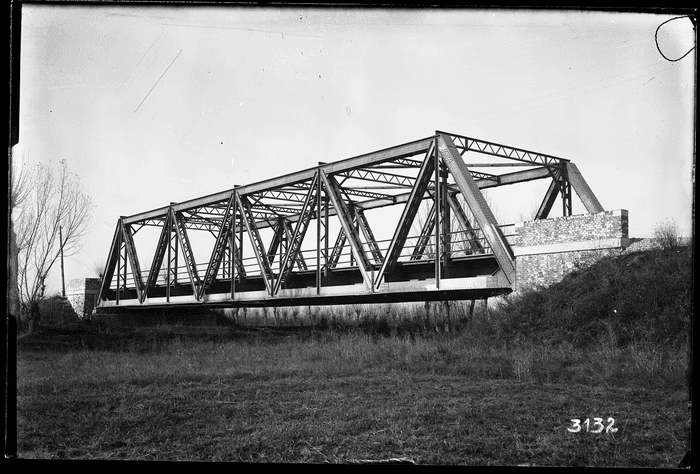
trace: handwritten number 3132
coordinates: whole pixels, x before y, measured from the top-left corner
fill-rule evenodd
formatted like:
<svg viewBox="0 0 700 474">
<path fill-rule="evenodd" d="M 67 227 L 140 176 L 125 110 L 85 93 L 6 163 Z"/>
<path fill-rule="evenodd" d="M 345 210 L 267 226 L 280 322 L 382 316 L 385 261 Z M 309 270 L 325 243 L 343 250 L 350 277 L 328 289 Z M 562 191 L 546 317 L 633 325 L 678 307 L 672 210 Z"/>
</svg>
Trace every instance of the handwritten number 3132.
<svg viewBox="0 0 700 474">
<path fill-rule="evenodd" d="M 593 423 L 587 418 L 582 424 L 580 419 L 570 419 L 573 425 L 567 429 L 569 432 L 576 433 L 581 431 L 583 424 L 585 427 L 585 431 L 593 433 L 601 433 L 604 429 L 606 433 L 613 433 L 617 432 L 617 428 L 613 428 L 614 420 L 611 416 L 607 421 L 607 426 L 604 425 L 602 418 L 593 418 Z"/>
</svg>

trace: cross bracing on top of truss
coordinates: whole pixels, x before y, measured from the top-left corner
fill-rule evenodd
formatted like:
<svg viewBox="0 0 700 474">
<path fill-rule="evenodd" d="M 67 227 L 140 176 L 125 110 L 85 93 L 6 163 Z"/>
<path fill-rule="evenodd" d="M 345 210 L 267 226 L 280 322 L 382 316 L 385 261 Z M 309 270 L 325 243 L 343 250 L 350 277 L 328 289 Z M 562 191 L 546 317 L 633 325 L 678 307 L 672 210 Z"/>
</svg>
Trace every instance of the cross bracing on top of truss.
<svg viewBox="0 0 700 474">
<path fill-rule="evenodd" d="M 492 256 L 507 282 L 514 279 L 514 256 L 508 240 L 480 192 L 485 189 L 544 179 L 550 183 L 535 218 L 547 218 L 558 196 L 562 199 L 564 216 L 571 212 L 571 189 L 577 192 L 588 212 L 600 212 L 602 207 L 572 162 L 555 156 L 440 131 L 432 136 L 336 162 L 320 163 L 312 168 L 148 211 L 120 218 L 111 247 L 101 291 L 101 299 L 117 299 L 130 288 L 143 303 L 165 283 L 168 296 L 176 286 L 199 300 L 211 292 L 222 292 L 221 279 L 231 280 L 225 287 L 233 299 L 233 293 L 263 288 L 273 298 L 284 289 L 301 285 L 320 287 L 333 284 L 333 271 L 355 268 L 369 293 L 379 290 L 403 271 L 402 262 L 434 262 L 437 287 L 442 278 L 450 278 L 454 258 Z M 150 268 L 141 268 L 137 232 L 147 226 L 161 229 Z M 428 218 L 417 229 L 413 224 L 423 200 L 433 202 Z M 398 206 L 392 222 L 374 217 L 373 211 Z M 202 252 L 195 241 L 202 230 L 216 241 Z M 301 276 L 305 272 L 316 275 L 313 282 Z"/>
<path fill-rule="evenodd" d="M 505 158 L 535 165 L 554 166 L 559 166 L 563 163 L 568 163 L 569 160 L 549 155 L 518 148 L 508 146 L 455 134 L 443 132 L 439 132 L 451 137 L 456 148 L 462 153 L 471 151 L 503 158 Z"/>
</svg>

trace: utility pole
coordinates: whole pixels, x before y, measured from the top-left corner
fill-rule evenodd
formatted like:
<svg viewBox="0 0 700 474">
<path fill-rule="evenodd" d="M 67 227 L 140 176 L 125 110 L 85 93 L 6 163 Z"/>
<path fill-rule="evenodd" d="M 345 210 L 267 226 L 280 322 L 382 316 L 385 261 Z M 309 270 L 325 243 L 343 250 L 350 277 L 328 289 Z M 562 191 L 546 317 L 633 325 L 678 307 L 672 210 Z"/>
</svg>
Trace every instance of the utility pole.
<svg viewBox="0 0 700 474">
<path fill-rule="evenodd" d="M 65 298 L 66 296 L 65 284 L 64 269 L 64 263 L 63 246 L 62 231 L 62 227 L 59 227 L 59 239 L 60 249 L 61 269 L 62 291 L 62 297 Z"/>
</svg>

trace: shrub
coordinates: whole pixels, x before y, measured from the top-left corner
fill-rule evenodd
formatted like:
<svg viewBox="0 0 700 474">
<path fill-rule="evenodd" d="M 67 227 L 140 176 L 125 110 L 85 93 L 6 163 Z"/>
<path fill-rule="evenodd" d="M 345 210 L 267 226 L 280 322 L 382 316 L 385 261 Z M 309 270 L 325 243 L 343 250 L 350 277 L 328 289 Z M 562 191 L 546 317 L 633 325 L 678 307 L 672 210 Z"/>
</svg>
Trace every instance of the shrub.
<svg viewBox="0 0 700 474">
<path fill-rule="evenodd" d="M 679 234 L 679 230 L 675 221 L 667 219 L 655 225 L 653 231 L 653 238 L 662 249 L 674 249 L 682 245 L 682 239 Z"/>
<path fill-rule="evenodd" d="M 67 300 L 59 295 L 53 295 L 43 300 L 39 303 L 39 307 L 41 315 L 41 322 L 44 324 L 62 324 L 75 323 L 80 321 L 79 317 Z"/>
</svg>

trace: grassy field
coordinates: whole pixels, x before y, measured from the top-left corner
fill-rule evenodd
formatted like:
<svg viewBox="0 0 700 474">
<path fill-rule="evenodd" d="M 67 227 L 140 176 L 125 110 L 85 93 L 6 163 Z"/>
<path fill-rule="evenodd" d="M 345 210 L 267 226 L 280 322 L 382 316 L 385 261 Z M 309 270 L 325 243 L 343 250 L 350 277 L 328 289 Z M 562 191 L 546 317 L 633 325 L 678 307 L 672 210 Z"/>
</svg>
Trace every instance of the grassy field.
<svg viewBox="0 0 700 474">
<path fill-rule="evenodd" d="M 160 327 L 140 330 L 138 338 L 111 328 L 77 328 L 43 336 L 52 343 L 44 350 L 40 334 L 31 347 L 20 349 L 18 370 L 19 458 L 235 461 L 258 462 L 352 463 L 401 457 L 419 464 L 610 466 L 676 467 L 688 447 L 687 391 L 684 382 L 685 352 L 680 349 L 653 352 L 644 347 L 578 350 L 570 346 L 545 349 L 536 346 L 498 347 L 460 335 L 379 338 L 355 332 L 312 334 L 308 331 L 250 330 L 219 328 Z M 593 433 L 596 416 L 616 430 Z M 572 419 L 591 422 L 574 434 Z"/>
<path fill-rule="evenodd" d="M 623 272 L 634 256 L 611 260 L 574 274 L 544 296 L 535 290 L 480 313 L 447 333 L 432 330 L 392 331 L 386 336 L 368 326 L 344 327 L 337 322 L 315 327 L 246 328 L 241 326 L 112 328 L 95 323 L 43 326 L 37 334 L 18 341 L 18 458 L 40 459 L 161 460 L 347 464 L 401 460 L 418 464 L 634 467 L 676 467 L 690 446 L 688 387 L 690 288 L 672 279 L 666 284 L 659 265 L 684 264 L 687 254 L 645 253 L 634 264 L 655 269 L 656 286 L 673 285 L 673 296 L 656 289 L 640 292 L 647 271 Z M 611 283 L 602 286 L 589 279 L 588 291 L 564 304 L 548 300 L 576 288 L 598 271 Z M 671 273 L 686 275 L 684 266 Z M 639 299 L 649 297 L 661 306 Z"/>
</svg>

